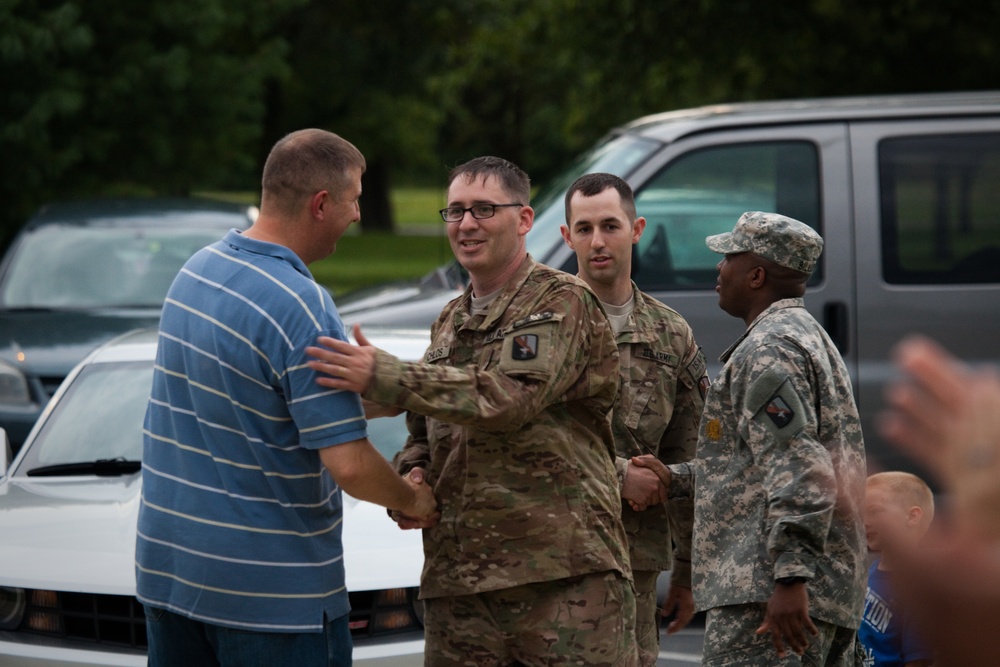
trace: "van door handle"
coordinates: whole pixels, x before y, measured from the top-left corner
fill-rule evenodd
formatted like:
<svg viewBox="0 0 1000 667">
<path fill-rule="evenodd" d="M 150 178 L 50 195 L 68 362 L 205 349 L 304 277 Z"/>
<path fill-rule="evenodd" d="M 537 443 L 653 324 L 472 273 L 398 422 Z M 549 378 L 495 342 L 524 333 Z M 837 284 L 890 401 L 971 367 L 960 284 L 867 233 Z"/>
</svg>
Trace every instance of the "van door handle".
<svg viewBox="0 0 1000 667">
<path fill-rule="evenodd" d="M 848 351 L 848 312 L 847 305 L 842 302 L 829 302 L 824 305 L 823 310 L 823 326 L 842 355 L 846 355 Z"/>
</svg>

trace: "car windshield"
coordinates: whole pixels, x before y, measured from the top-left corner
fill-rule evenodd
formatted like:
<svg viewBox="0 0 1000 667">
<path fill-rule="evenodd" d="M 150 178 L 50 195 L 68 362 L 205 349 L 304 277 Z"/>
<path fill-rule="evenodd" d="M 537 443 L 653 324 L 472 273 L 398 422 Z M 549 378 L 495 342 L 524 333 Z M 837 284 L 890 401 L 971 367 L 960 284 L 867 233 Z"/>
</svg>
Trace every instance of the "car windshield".
<svg viewBox="0 0 1000 667">
<path fill-rule="evenodd" d="M 153 365 L 148 361 L 136 362 L 94 364 L 84 367 L 55 406 L 18 468 L 19 473 L 49 466 L 119 459 L 126 461 L 141 461 L 143 419 L 152 384 Z"/>
<path fill-rule="evenodd" d="M 69 464 L 141 460 L 143 419 L 152 384 L 153 367 L 150 361 L 93 364 L 86 366 L 67 389 L 31 445 L 18 469 L 19 473 L 29 474 L 33 470 Z M 368 422 L 369 439 L 384 456 L 390 460 L 405 444 L 407 433 L 404 414 L 393 417 L 373 419 Z"/>
<path fill-rule="evenodd" d="M 601 143 L 582 156 L 566 170 L 554 179 L 532 199 L 536 215 L 534 224 L 526 239 L 528 252 L 539 262 L 546 262 L 553 249 L 553 240 L 559 237 L 558 229 L 565 221 L 564 197 L 566 192 L 576 179 L 587 173 L 606 172 L 625 178 L 637 167 L 648 159 L 662 145 L 655 141 L 625 134 Z"/>
<path fill-rule="evenodd" d="M 185 261 L 198 250 L 222 237 L 226 230 L 217 227 L 187 228 L 147 228 L 47 225 L 25 236 L 16 249 L 0 286 L 0 302 L 5 309 L 77 309 L 123 307 L 160 307 L 173 280 Z"/>
</svg>

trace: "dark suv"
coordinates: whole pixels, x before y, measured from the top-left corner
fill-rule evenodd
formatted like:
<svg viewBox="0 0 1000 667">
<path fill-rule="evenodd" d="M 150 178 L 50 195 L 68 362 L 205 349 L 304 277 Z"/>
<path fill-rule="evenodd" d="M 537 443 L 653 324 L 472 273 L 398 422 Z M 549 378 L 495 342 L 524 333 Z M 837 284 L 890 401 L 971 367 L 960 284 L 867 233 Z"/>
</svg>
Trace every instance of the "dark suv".
<svg viewBox="0 0 1000 667">
<path fill-rule="evenodd" d="M 70 370 L 99 344 L 132 328 L 156 326 L 168 287 L 185 261 L 197 250 L 221 238 L 231 228 L 247 229 L 255 219 L 257 210 L 251 206 L 187 199 L 139 199 L 131 200 L 105 200 L 47 205 L 28 221 L 13 242 L 0 265 L 0 425 L 6 430 L 15 453 L 51 396 Z"/>
</svg>

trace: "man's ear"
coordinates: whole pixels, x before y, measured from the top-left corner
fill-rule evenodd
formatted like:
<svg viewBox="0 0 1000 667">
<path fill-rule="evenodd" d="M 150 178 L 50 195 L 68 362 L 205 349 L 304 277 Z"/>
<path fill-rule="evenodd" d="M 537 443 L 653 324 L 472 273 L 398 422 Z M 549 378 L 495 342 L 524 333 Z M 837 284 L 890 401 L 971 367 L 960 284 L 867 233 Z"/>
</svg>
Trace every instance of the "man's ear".
<svg viewBox="0 0 1000 667">
<path fill-rule="evenodd" d="M 324 215 L 324 207 L 330 200 L 330 193 L 326 190 L 321 190 L 314 194 L 310 199 L 310 214 L 315 219 L 322 219 Z"/>
<path fill-rule="evenodd" d="M 646 226 L 646 221 L 644 217 L 639 217 L 632 223 L 632 243 L 633 245 L 638 243 Z"/>
<path fill-rule="evenodd" d="M 747 277 L 749 285 L 751 289 L 761 289 L 766 283 L 766 269 L 761 266 L 755 266 L 748 272 Z"/>
<path fill-rule="evenodd" d="M 565 225 L 561 225 L 560 230 L 561 234 L 565 242 L 571 249 L 575 250 L 568 227 Z"/>
<path fill-rule="evenodd" d="M 534 210 L 529 206 L 523 206 L 520 210 L 518 224 L 518 233 L 520 236 L 524 236 L 531 230 L 534 220 Z"/>
</svg>

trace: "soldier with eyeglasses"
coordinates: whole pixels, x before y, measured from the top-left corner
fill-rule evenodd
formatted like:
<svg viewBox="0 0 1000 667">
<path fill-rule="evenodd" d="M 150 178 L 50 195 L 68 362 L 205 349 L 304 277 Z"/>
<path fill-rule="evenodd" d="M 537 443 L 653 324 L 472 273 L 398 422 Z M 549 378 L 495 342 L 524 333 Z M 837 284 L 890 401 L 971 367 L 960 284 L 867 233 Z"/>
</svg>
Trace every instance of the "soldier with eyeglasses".
<svg viewBox="0 0 1000 667">
<path fill-rule="evenodd" d="M 534 220 L 528 176 L 510 161 L 482 156 L 457 167 L 449 174 L 448 205 L 441 212 L 453 252 L 470 277 L 470 286 L 445 308 L 432 328 L 430 345 L 423 361 L 408 363 L 370 345 L 356 327 L 357 347 L 324 337 L 309 353 L 317 359 L 310 365 L 331 375 L 317 381 L 327 387 L 357 391 L 369 400 L 408 411 L 409 440 L 394 461 L 399 472 L 431 483 L 439 503 L 439 516 L 427 521 L 392 512 L 401 528 L 424 528 L 425 560 L 420 593 L 425 602 L 425 665 L 637 665 L 634 625 L 635 605 L 616 473 L 609 415 L 617 395 L 619 357 L 614 335 L 595 295 L 581 279 L 536 263 L 526 251 L 525 238 Z"/>
</svg>

